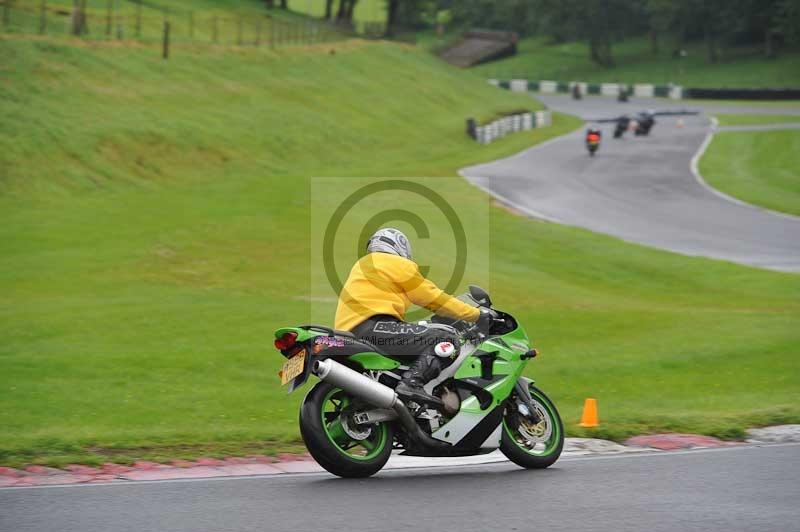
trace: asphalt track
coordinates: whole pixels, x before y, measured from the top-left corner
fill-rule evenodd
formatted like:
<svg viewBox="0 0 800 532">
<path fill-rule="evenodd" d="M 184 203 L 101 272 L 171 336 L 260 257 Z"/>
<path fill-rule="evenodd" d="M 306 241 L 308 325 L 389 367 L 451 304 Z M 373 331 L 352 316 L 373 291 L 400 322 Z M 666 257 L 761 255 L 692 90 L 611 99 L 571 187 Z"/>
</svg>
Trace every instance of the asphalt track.
<svg viewBox="0 0 800 532">
<path fill-rule="evenodd" d="M 692 171 L 693 160 L 707 143 L 712 127 L 708 114 L 717 112 L 783 114 L 800 115 L 800 108 L 759 107 L 755 104 L 734 106 L 652 99 L 633 99 L 626 104 L 606 97 L 588 97 L 576 102 L 567 96 L 539 96 L 551 109 L 576 115 L 589 121 L 638 112 L 647 109 L 701 111 L 700 115 L 659 117 L 649 137 L 635 137 L 629 133 L 619 140 L 612 138 L 613 124 L 599 124 L 604 133 L 601 148 L 594 158 L 589 157 L 583 142 L 583 129 L 545 143 L 505 159 L 462 169 L 462 175 L 497 198 L 528 215 L 615 236 L 624 240 L 688 255 L 708 257 L 764 268 L 786 271 L 800 271 L 800 218 L 773 212 L 732 199 L 714 190 Z"/>
<path fill-rule="evenodd" d="M 252 478 L 173 481 L 0 490 L 0 530 L 7 532 L 148 532 L 304 531 L 313 530 L 358 532 L 394 530 L 484 532 L 496 531 L 667 531 L 799 531 L 800 444 L 754 446 L 653 454 L 563 459 L 547 470 L 527 471 L 507 463 L 487 465 L 388 471 L 366 480 L 342 480 L 326 474 L 305 474 Z"/>
</svg>

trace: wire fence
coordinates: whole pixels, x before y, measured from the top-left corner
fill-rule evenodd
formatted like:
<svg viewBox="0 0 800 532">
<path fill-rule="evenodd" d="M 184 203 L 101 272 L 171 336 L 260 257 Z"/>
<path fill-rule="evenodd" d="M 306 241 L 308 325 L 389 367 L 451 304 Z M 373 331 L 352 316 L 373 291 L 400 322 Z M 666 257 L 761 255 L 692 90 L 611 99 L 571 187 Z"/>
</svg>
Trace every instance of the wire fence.
<svg viewBox="0 0 800 532">
<path fill-rule="evenodd" d="M 251 12 L 233 16 L 220 16 L 206 13 L 153 6 L 142 0 L 92 0 L 87 6 L 87 0 L 74 0 L 69 4 L 52 0 L 0 0 L 0 31 L 5 33 L 73 36 L 91 40 L 133 40 L 146 43 L 201 44 L 236 46 L 268 46 L 273 48 L 294 45 L 304 45 L 343 40 L 355 36 L 355 29 L 325 21 L 303 18 L 281 17 Z"/>
</svg>

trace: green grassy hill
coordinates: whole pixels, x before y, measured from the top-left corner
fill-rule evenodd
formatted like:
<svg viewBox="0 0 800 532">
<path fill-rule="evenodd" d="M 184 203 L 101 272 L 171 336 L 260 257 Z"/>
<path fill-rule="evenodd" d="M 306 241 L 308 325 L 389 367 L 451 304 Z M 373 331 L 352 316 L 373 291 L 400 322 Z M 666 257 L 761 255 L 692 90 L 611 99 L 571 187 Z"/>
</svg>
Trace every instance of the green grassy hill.
<svg viewBox="0 0 800 532">
<path fill-rule="evenodd" d="M 171 2 L 167 0 L 119 0 L 113 3 L 102 0 L 86 0 L 86 25 L 82 38 L 86 40 L 114 40 L 119 38 L 153 44 L 162 42 L 165 20 L 170 22 L 170 40 L 172 45 L 207 44 L 253 46 L 258 42 L 261 46 L 295 44 L 299 42 L 341 40 L 347 36 L 341 31 L 329 25 L 320 26 L 317 21 L 296 10 L 266 9 L 263 2 L 256 0 L 188 0 L 180 2 Z M 19 35 L 45 34 L 51 36 L 67 36 L 72 30 L 72 0 L 13 0 L 0 28 L 0 32 Z"/>
<path fill-rule="evenodd" d="M 311 240 L 309 217 L 311 176 L 454 176 L 460 166 L 505 155 L 580 125 L 574 119 L 558 116 L 552 128 L 514 135 L 483 148 L 464 136 L 464 120 L 534 105 L 528 97 L 498 90 L 409 46 L 356 41 L 275 52 L 253 49 L 187 49 L 165 62 L 152 47 L 0 37 L 0 323 L 0 463 L 97 461 L 241 453 L 289 448 L 297 442 L 297 406 L 302 394 L 285 395 L 275 376 L 282 359 L 271 347 L 271 332 L 280 325 L 305 322 L 310 312 L 333 314 L 333 301 L 309 298 Z M 598 397 L 603 426 L 599 434 L 616 437 L 645 430 L 693 430 L 734 437 L 748 424 L 799 421 L 800 277 L 651 250 L 581 230 L 528 220 L 493 206 L 489 231 L 491 287 L 496 304 L 520 317 L 544 354 L 529 370 L 557 402 L 573 435 L 584 397 Z M 447 181 L 442 193 L 467 208 L 488 200 L 464 181 Z M 418 248 L 420 258 L 437 257 L 436 242 Z"/>
<path fill-rule="evenodd" d="M 588 46 L 582 42 L 551 44 L 540 38 L 521 39 L 517 56 L 477 66 L 471 69 L 483 77 L 535 79 L 570 81 L 645 83 L 665 84 L 670 82 L 684 86 L 703 87 L 800 87 L 800 69 L 796 67 L 800 59 L 800 52 L 787 52 L 775 59 L 768 60 L 756 49 L 735 49 L 715 64 L 709 64 L 706 59 L 705 51 L 701 43 L 685 45 L 687 56 L 679 58 L 671 56 L 672 47 L 666 43 L 661 45 L 661 53 L 655 57 L 651 52 L 649 41 L 642 38 L 630 39 L 613 45 L 613 53 L 618 66 L 611 68 L 604 68 L 589 61 Z"/>
</svg>

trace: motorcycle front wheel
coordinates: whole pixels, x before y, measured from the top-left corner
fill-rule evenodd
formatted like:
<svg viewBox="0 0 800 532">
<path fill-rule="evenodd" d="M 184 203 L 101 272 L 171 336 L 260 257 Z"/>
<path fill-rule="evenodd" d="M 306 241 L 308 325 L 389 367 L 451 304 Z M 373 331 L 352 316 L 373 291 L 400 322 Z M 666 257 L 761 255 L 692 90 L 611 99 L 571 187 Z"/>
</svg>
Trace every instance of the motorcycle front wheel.
<svg viewBox="0 0 800 532">
<path fill-rule="evenodd" d="M 512 410 L 507 411 L 504 417 L 500 448 L 502 453 L 510 460 L 521 467 L 533 469 L 539 469 L 546 468 L 556 462 L 562 452 L 564 441 L 564 431 L 562 421 L 554 403 L 540 390 L 530 383 L 529 390 L 532 400 L 531 404 L 540 420 L 537 424 L 520 416 Z"/>
<path fill-rule="evenodd" d="M 391 455 L 393 438 L 392 426 L 387 422 L 366 426 L 355 424 L 352 420 L 353 397 L 342 390 L 324 382 L 318 382 L 304 399 L 300 413 L 300 433 L 311 456 L 325 469 L 335 475 L 346 478 L 361 478 L 370 476 L 378 472 L 386 463 Z"/>
</svg>

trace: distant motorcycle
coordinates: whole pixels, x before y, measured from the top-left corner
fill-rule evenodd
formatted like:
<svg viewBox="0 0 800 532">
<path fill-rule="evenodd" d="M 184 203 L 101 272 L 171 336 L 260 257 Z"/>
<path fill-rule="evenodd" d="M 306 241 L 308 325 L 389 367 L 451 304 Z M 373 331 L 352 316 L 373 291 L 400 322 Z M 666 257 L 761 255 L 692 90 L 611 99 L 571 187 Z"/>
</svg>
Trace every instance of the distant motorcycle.
<svg viewBox="0 0 800 532">
<path fill-rule="evenodd" d="M 655 123 L 655 118 L 654 120 L 655 113 L 651 111 L 644 111 L 646 112 L 639 113 L 636 120 L 637 124 L 634 132 L 636 136 L 647 136 Z"/>
<path fill-rule="evenodd" d="M 593 157 L 595 153 L 599 148 L 602 135 L 601 131 L 596 128 L 589 128 L 586 133 L 586 137 L 585 142 L 590 155 Z"/>
<path fill-rule="evenodd" d="M 622 136 L 629 127 L 631 122 L 631 118 L 627 115 L 623 115 L 616 119 L 616 123 L 613 135 L 615 139 L 621 138 Z"/>
<path fill-rule="evenodd" d="M 614 123 L 615 127 L 613 133 L 613 137 L 617 139 L 621 138 L 627 130 L 631 130 L 637 136 L 648 136 L 656 122 L 655 116 L 679 116 L 698 115 L 699 111 L 683 110 L 658 111 L 651 109 L 640 112 L 634 115 L 623 115 L 612 118 L 594 118 L 589 121 L 596 123 Z"/>
</svg>

